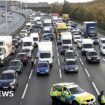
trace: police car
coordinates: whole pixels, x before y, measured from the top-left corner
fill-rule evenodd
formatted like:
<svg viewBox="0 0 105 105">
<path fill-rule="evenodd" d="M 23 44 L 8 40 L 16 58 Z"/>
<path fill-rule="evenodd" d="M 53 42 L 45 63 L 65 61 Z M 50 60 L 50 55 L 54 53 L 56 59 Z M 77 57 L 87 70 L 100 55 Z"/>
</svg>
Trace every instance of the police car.
<svg viewBox="0 0 105 105">
<path fill-rule="evenodd" d="M 68 103 L 66 104 L 75 105 L 96 105 L 96 100 L 95 96 L 87 92 L 78 86 L 77 84 L 73 83 L 58 83 L 54 84 L 50 91 L 50 96 L 52 99 L 52 103 L 55 104 L 59 102 Z"/>
</svg>

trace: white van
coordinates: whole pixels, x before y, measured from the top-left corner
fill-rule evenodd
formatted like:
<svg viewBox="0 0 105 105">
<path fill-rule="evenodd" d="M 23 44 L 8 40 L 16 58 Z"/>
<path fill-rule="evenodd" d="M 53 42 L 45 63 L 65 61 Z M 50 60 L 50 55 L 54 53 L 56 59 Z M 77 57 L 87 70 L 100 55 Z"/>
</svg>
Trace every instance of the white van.
<svg viewBox="0 0 105 105">
<path fill-rule="evenodd" d="M 70 46 L 71 49 L 72 47 L 72 34 L 69 32 L 61 32 L 61 45 L 63 46 L 67 45 L 65 46 Z"/>
<path fill-rule="evenodd" d="M 33 48 L 33 42 L 32 37 L 24 37 L 23 39 L 22 46 L 22 50 L 26 49 L 26 48 L 31 50 L 32 52 Z"/>
<path fill-rule="evenodd" d="M 32 38 L 34 45 L 34 46 L 38 46 L 39 40 L 39 34 L 37 33 L 31 33 L 30 36 Z"/>
<path fill-rule="evenodd" d="M 81 51 L 82 55 L 85 55 L 86 53 L 87 52 L 95 49 L 94 48 L 93 40 L 89 38 L 86 39 L 82 39 L 82 44 L 81 42 L 82 46 Z"/>
</svg>

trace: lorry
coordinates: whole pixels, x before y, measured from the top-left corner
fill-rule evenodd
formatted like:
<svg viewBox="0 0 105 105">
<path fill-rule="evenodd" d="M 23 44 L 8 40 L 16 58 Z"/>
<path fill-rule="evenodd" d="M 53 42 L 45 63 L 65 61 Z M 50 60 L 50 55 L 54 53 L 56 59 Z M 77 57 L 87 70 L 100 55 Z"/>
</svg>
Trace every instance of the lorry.
<svg viewBox="0 0 105 105">
<path fill-rule="evenodd" d="M 12 36 L 0 36 L 0 63 L 1 65 L 5 65 L 6 61 L 10 58 L 10 56 L 12 53 Z"/>
<path fill-rule="evenodd" d="M 85 37 L 92 37 L 97 36 L 97 22 L 95 21 L 87 21 L 83 22 L 83 32 Z"/>
<path fill-rule="evenodd" d="M 61 45 L 65 45 L 70 46 L 71 50 L 72 48 L 72 36 L 71 32 L 61 32 Z"/>
<path fill-rule="evenodd" d="M 57 23 L 55 27 L 56 37 L 58 41 L 61 37 L 61 32 L 66 32 L 68 29 L 65 23 L 63 22 L 61 23 Z"/>
<path fill-rule="evenodd" d="M 33 44 L 34 45 L 32 37 L 28 36 L 30 37 L 24 37 L 22 40 L 22 50 L 26 49 L 26 48 L 31 50 L 32 52 L 33 48 Z"/>
<path fill-rule="evenodd" d="M 54 59 L 53 53 L 52 42 L 50 41 L 43 41 L 38 43 L 38 48 L 37 59 L 40 61 L 48 61 L 50 65 L 51 68 L 53 64 L 53 57 Z"/>
<path fill-rule="evenodd" d="M 90 51 L 94 50 L 93 40 L 89 38 L 84 38 L 86 39 L 82 39 L 81 47 L 81 51 L 82 55 L 86 55 L 87 52 Z"/>
<path fill-rule="evenodd" d="M 66 21 L 64 22 L 69 21 L 69 14 L 62 14 L 63 21 Z"/>
</svg>

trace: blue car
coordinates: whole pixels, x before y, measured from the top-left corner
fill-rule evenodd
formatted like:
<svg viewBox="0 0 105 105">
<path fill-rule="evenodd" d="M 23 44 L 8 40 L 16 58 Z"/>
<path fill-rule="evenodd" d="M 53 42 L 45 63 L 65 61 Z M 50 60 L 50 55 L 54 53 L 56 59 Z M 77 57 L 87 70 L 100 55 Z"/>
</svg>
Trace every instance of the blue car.
<svg viewBox="0 0 105 105">
<path fill-rule="evenodd" d="M 43 74 L 41 75 L 45 74 L 49 75 L 49 67 L 50 69 L 49 64 L 47 61 L 41 62 L 40 60 L 37 64 L 37 71 L 36 69 L 37 75 Z"/>
</svg>

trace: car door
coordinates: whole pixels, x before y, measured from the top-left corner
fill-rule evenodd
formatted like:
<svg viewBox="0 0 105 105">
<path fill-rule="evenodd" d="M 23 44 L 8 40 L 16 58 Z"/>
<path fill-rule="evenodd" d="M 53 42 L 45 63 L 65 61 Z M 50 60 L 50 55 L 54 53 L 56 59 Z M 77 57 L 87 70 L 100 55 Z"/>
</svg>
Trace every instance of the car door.
<svg viewBox="0 0 105 105">
<path fill-rule="evenodd" d="M 63 102 L 70 103 L 70 93 L 67 88 L 63 87 L 63 90 L 61 96 L 61 101 Z"/>
<path fill-rule="evenodd" d="M 56 85 L 54 88 L 56 96 L 59 98 L 61 97 L 62 90 L 62 86 Z"/>
</svg>

